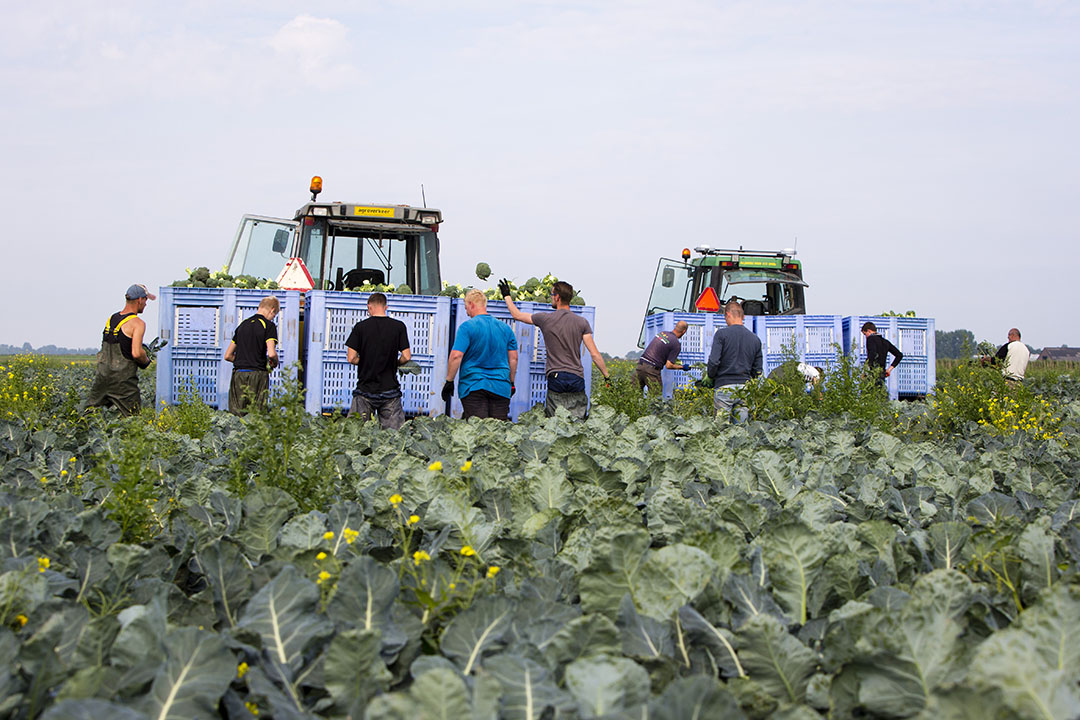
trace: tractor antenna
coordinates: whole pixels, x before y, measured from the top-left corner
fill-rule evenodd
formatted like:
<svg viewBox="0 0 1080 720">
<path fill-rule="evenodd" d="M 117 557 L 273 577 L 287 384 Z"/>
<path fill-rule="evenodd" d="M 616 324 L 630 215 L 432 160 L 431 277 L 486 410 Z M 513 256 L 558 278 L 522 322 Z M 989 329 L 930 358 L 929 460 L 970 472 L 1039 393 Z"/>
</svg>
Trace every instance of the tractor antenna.
<svg viewBox="0 0 1080 720">
<path fill-rule="evenodd" d="M 421 184 L 422 200 L 422 206 L 426 208 L 427 207 L 426 198 L 424 187 L 423 183 Z"/>
</svg>

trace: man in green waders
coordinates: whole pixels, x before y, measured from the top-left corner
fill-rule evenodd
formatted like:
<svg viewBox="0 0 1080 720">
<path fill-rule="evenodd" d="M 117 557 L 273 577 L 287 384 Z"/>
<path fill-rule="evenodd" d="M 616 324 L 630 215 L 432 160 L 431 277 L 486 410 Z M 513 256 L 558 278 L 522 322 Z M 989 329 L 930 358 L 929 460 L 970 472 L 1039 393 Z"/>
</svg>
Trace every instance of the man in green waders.
<svg viewBox="0 0 1080 720">
<path fill-rule="evenodd" d="M 234 365 L 229 394 L 229 412 L 238 415 L 245 415 L 252 405 L 265 409 L 269 390 L 269 370 L 278 364 L 277 341 L 277 329 L 274 320 L 280 309 L 279 300 L 273 296 L 266 296 L 260 302 L 256 314 L 246 319 L 237 326 L 232 340 L 223 358 Z"/>
<path fill-rule="evenodd" d="M 96 376 L 83 408 L 115 406 L 121 413 L 129 415 L 137 414 L 141 407 L 137 369 L 149 367 L 151 360 L 143 345 L 146 323 L 137 316 L 145 310 L 148 300 L 156 300 L 156 296 L 150 293 L 144 285 L 134 284 L 128 288 L 125 295 L 126 301 L 124 308 L 110 317 L 103 332 L 101 349 L 97 355 Z"/>
</svg>

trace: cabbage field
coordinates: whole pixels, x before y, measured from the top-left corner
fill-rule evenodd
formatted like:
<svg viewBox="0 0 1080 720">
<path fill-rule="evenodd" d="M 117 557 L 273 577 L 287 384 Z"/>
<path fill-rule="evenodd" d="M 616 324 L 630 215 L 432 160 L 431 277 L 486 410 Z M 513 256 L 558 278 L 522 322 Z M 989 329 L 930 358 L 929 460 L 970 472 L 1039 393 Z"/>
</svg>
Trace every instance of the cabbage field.
<svg viewBox="0 0 1080 720">
<path fill-rule="evenodd" d="M 529 412 L 518 425 L 421 417 L 390 433 L 354 420 L 306 416 L 293 391 L 276 399 L 270 412 L 239 419 L 192 401 L 125 419 L 108 412 L 81 417 L 76 406 L 93 368 L 21 359 L 0 369 L 0 553 L 0 655 L 0 717 L 7 718 L 478 718 L 637 718 L 1070 718 L 1080 716 L 1080 470 L 1080 383 L 1056 378 L 1022 401 L 980 383 L 978 373 L 955 377 L 934 402 L 892 403 L 872 417 L 815 408 L 792 418 L 770 417 L 734 427 L 694 413 L 629 416 L 599 405 L 586 423 Z"/>
</svg>

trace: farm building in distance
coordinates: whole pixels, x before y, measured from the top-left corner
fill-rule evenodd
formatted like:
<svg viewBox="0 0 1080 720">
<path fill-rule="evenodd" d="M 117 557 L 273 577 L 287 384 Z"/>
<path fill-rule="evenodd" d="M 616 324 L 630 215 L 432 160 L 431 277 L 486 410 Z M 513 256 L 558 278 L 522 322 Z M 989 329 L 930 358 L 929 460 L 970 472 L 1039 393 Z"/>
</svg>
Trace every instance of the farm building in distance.
<svg viewBox="0 0 1080 720">
<path fill-rule="evenodd" d="M 1080 348 L 1074 348 L 1063 346 L 1059 347 L 1047 347 L 1042 350 L 1039 356 L 1039 360 L 1069 361 L 1074 362 L 1080 362 Z"/>
</svg>

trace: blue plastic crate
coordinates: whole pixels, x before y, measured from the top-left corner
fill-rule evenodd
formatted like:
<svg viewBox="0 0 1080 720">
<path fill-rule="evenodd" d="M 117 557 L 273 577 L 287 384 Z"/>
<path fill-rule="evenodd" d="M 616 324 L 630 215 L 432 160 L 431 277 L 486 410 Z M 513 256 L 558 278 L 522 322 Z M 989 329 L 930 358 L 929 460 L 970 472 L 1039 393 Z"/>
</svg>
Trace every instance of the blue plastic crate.
<svg viewBox="0 0 1080 720">
<path fill-rule="evenodd" d="M 305 369 L 306 409 L 313 414 L 338 410 L 347 411 L 352 402 L 352 392 L 356 385 L 357 368 L 348 363 L 345 343 L 355 324 L 367 317 L 367 300 L 370 293 L 327 291 L 311 291 L 306 295 L 305 334 L 307 353 Z M 403 322 L 407 328 L 412 358 L 422 368 L 420 375 L 400 375 L 403 408 L 408 415 L 436 415 L 444 413 L 444 404 L 439 396 L 445 377 L 449 347 L 451 312 L 451 298 L 388 294 L 388 315 Z"/>
<path fill-rule="evenodd" d="M 282 309 L 275 319 L 278 329 L 279 367 L 270 374 L 271 391 L 280 386 L 283 373 L 296 364 L 300 356 L 299 318 L 302 295 L 297 291 L 275 290 L 251 290 L 232 288 L 186 288 L 162 287 L 159 292 L 159 335 L 170 343 L 157 354 L 156 395 L 158 404 L 176 404 L 186 387 L 196 387 L 202 400 L 212 407 L 227 410 L 232 365 L 223 359 L 237 324 L 254 313 L 260 300 L 268 295 L 277 296 Z"/>
<path fill-rule="evenodd" d="M 672 331 L 677 322 L 686 321 L 689 327 L 680 341 L 681 345 L 679 361 L 688 365 L 707 362 L 712 346 L 713 337 L 718 329 L 726 326 L 725 316 L 721 313 L 687 313 L 670 311 L 647 316 L 645 322 L 645 334 L 646 346 L 660 331 Z M 664 398 L 671 399 L 675 388 L 685 388 L 691 386 L 694 380 L 700 379 L 704 373 L 699 370 L 662 370 Z M 754 317 L 748 315 L 744 321 L 748 329 L 753 330 Z"/>
<path fill-rule="evenodd" d="M 930 393 L 936 383 L 936 359 L 935 320 L 930 318 L 865 316 L 848 316 L 843 319 L 843 329 L 845 352 L 854 355 L 858 363 L 866 363 L 865 339 L 859 330 L 866 321 L 874 322 L 877 332 L 895 345 L 905 355 L 900 364 L 885 382 L 891 398 L 924 396 Z"/>
<path fill-rule="evenodd" d="M 487 309 L 488 314 L 509 326 L 514 333 L 518 346 L 519 360 L 514 380 L 517 391 L 511 398 L 510 409 L 510 418 L 516 421 L 517 417 L 531 407 L 529 396 L 524 390 L 530 383 L 530 369 L 527 360 L 532 349 L 527 346 L 532 340 L 532 327 L 513 320 L 504 302 L 500 300 L 489 300 Z M 450 345 L 451 350 L 457 330 L 468 318 L 463 299 L 454 299 L 452 305 L 454 333 Z M 458 387 L 455 381 L 455 393 L 451 401 L 451 416 L 459 419 L 464 413 L 458 393 Z M 446 380 L 444 375 L 440 380 Z"/>
</svg>

